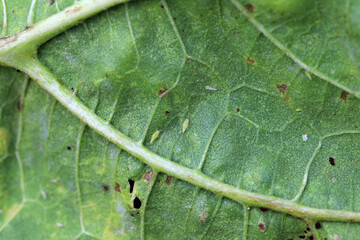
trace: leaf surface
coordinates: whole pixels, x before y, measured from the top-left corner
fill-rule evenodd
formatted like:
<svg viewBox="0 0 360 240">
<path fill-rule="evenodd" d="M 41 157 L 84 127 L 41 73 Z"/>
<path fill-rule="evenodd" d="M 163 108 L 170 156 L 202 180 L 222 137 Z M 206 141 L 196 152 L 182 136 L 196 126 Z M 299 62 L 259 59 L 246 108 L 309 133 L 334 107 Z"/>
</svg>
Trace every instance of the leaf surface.
<svg viewBox="0 0 360 240">
<path fill-rule="evenodd" d="M 357 24 L 360 4 L 355 1 L 348 3 L 336 1 L 317 1 L 308 10 L 291 17 L 269 13 L 269 8 L 256 2 L 216 1 L 189 1 L 139 1 L 111 8 L 62 33 L 39 47 L 38 57 L 64 87 L 72 92 L 95 114 L 135 141 L 141 143 L 157 155 L 188 168 L 195 169 L 220 182 L 251 192 L 276 197 L 281 200 L 294 200 L 299 206 L 359 213 L 359 199 L 360 113 L 360 101 L 355 95 L 359 93 L 359 30 Z M 2 67 L 0 71 L 0 238 L 7 239 L 297 239 L 359 239 L 359 224 L 332 220 L 331 216 L 318 222 L 316 218 L 294 217 L 281 211 L 235 201 L 223 196 L 221 192 L 212 192 L 168 174 L 146 165 L 84 124 L 36 83 L 14 69 Z M 56 13 L 54 5 L 61 10 L 73 3 L 59 0 L 53 3 L 34 0 L 34 23 Z M 15 34 L 24 28 L 26 20 L 21 13 L 16 19 L 8 19 L 6 35 Z M 29 4 L 6 1 L 24 9 L 28 14 Z M 295 55 L 295 59 L 280 47 L 279 43 Z M 306 70 L 296 59 L 307 65 Z"/>
</svg>

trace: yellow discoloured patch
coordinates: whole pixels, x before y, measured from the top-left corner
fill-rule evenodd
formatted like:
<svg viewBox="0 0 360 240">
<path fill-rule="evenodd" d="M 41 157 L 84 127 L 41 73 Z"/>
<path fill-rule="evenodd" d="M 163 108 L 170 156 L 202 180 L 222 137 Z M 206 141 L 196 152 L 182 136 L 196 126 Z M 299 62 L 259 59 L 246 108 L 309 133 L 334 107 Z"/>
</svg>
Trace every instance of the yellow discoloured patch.
<svg viewBox="0 0 360 240">
<path fill-rule="evenodd" d="M 6 212 L 5 219 L 7 221 L 11 218 L 18 212 L 21 207 L 21 205 L 19 204 L 15 204 Z"/>
<path fill-rule="evenodd" d="M 158 137 L 160 133 L 160 131 L 158 130 L 154 132 L 151 138 L 150 143 L 153 143 Z"/>
<path fill-rule="evenodd" d="M 184 123 L 183 121 L 182 129 L 182 133 L 183 133 L 188 129 L 189 123 L 189 119 L 185 119 Z"/>
</svg>

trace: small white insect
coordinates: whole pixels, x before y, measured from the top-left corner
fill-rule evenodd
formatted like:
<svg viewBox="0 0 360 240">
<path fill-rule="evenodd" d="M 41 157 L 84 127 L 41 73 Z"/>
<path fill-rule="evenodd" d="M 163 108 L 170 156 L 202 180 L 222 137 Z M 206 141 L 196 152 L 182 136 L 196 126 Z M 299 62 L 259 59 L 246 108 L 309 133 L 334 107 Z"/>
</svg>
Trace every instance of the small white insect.
<svg viewBox="0 0 360 240">
<path fill-rule="evenodd" d="M 308 138 L 307 134 L 303 134 L 302 137 L 303 141 L 307 141 L 308 139 Z"/>
<path fill-rule="evenodd" d="M 211 91 L 217 91 L 217 89 L 213 87 L 209 86 L 205 86 L 205 89 Z"/>
<path fill-rule="evenodd" d="M 184 123 L 183 121 L 182 129 L 182 133 L 183 133 L 188 129 L 189 123 L 189 119 L 185 119 Z"/>
<path fill-rule="evenodd" d="M 160 133 L 159 129 L 158 131 L 157 129 L 152 135 L 150 142 L 151 143 L 153 143 L 158 137 Z"/>
</svg>

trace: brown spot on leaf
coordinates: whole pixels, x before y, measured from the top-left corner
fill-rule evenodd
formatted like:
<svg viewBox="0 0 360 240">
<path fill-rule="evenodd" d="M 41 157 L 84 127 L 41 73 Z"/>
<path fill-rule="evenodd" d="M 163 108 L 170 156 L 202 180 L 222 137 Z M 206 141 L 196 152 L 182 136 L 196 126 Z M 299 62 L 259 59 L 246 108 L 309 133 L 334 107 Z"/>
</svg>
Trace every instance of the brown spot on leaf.
<svg viewBox="0 0 360 240">
<path fill-rule="evenodd" d="M 170 114 L 170 112 L 169 111 L 165 111 L 165 114 Z"/>
<path fill-rule="evenodd" d="M 255 64 L 255 62 L 252 58 L 251 60 L 249 56 L 247 59 L 247 63 L 248 62 L 253 65 Z"/>
<path fill-rule="evenodd" d="M 347 104 L 348 102 L 347 101 L 347 97 L 349 93 L 345 91 L 342 91 L 340 98 L 340 99 L 344 100 L 344 103 Z"/>
<path fill-rule="evenodd" d="M 277 89 L 283 94 L 287 91 L 288 86 L 286 84 L 282 84 L 280 85 L 276 85 Z"/>
<path fill-rule="evenodd" d="M 149 171 L 145 174 L 144 179 L 145 180 L 148 182 L 150 182 L 152 180 L 153 176 L 153 171 L 151 170 Z"/>
<path fill-rule="evenodd" d="M 166 182 L 165 180 L 166 185 L 170 185 L 172 181 L 172 176 L 167 176 Z"/>
<path fill-rule="evenodd" d="M 269 210 L 269 209 L 262 207 L 258 208 L 261 210 L 259 211 L 266 212 Z"/>
<path fill-rule="evenodd" d="M 120 185 L 117 181 L 115 184 L 115 191 L 121 193 L 120 186 Z"/>
<path fill-rule="evenodd" d="M 67 150 L 71 151 L 69 150 L 71 150 L 71 146 L 67 146 Z"/>
<path fill-rule="evenodd" d="M 237 112 L 240 112 L 240 108 L 237 108 Z"/>
<path fill-rule="evenodd" d="M 204 223 L 206 220 L 208 216 L 208 214 L 206 213 L 203 213 L 199 214 L 199 216 L 200 220 Z"/>
<path fill-rule="evenodd" d="M 290 100 L 290 99 L 287 95 L 285 98 L 285 101 L 289 102 Z"/>
<path fill-rule="evenodd" d="M 245 7 L 249 12 L 253 13 L 254 11 L 254 6 L 251 4 L 246 4 Z"/>
<path fill-rule="evenodd" d="M 103 190 L 107 192 L 109 190 L 109 186 L 107 185 L 102 185 Z"/>
<path fill-rule="evenodd" d="M 257 226 L 259 230 L 259 231 L 264 232 L 266 231 L 266 226 L 264 222 L 263 221 L 259 221 Z"/>
<path fill-rule="evenodd" d="M 167 95 L 165 94 L 169 91 L 167 90 L 169 89 L 165 88 L 160 90 L 159 91 L 157 95 L 160 99 L 161 98 L 165 95 Z"/>
</svg>

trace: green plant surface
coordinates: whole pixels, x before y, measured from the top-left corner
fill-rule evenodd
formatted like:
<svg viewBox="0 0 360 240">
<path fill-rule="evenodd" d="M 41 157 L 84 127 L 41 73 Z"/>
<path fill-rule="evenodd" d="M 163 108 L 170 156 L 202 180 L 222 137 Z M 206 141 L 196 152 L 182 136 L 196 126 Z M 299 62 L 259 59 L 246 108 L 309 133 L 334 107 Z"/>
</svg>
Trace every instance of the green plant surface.
<svg viewBox="0 0 360 240">
<path fill-rule="evenodd" d="M 205 1 L 183 0 L 126 2 L 122 0 L 44 1 L 1 0 L 2 38 L 0 42 L 0 127 L 0 239 L 297 239 L 360 239 L 359 171 L 360 153 L 360 103 L 359 40 L 360 1 L 305 1 L 275 1 L 212 0 Z"/>
</svg>

